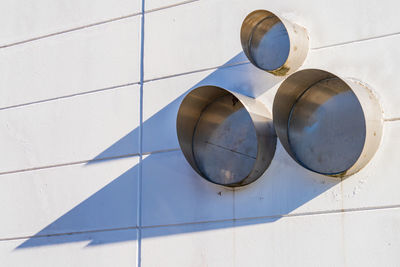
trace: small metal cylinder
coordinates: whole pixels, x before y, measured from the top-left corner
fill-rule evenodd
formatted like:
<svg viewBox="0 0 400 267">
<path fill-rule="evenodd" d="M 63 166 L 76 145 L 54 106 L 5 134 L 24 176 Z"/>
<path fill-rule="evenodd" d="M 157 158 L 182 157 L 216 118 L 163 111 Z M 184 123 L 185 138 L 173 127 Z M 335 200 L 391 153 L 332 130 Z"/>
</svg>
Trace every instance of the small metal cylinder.
<svg viewBox="0 0 400 267">
<path fill-rule="evenodd" d="M 276 146 L 276 137 L 270 113 L 263 104 L 252 98 L 215 86 L 202 86 L 193 90 L 186 95 L 180 106 L 177 117 L 177 133 L 180 146 L 185 157 L 191 166 L 197 173 L 210 182 L 221 185 L 231 187 L 244 186 L 254 181 L 262 175 L 269 165 L 274 155 Z"/>
<path fill-rule="evenodd" d="M 245 19 L 242 24 L 240 37 L 243 50 L 250 62 L 259 68 L 277 76 L 282 76 L 290 74 L 296 71 L 303 63 L 307 55 L 309 47 L 309 38 L 306 29 L 285 19 L 279 17 L 267 10 L 256 10 L 249 14 Z"/>
<path fill-rule="evenodd" d="M 343 177 L 351 175 L 358 171 L 368 163 L 377 150 L 381 140 L 383 123 L 381 108 L 377 99 L 370 88 L 359 81 L 347 78 L 344 79 L 326 71 L 315 69 L 305 69 L 297 72 L 288 77 L 281 85 L 276 94 L 273 105 L 274 125 L 279 139 L 286 150 L 294 160 L 309 170 L 325 175 Z"/>
</svg>

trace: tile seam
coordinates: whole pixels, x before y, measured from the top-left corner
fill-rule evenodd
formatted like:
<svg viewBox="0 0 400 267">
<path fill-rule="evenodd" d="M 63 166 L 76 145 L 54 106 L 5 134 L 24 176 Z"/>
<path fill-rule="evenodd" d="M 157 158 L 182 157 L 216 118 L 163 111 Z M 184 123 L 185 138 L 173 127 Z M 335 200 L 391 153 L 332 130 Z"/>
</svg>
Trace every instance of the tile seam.
<svg viewBox="0 0 400 267">
<path fill-rule="evenodd" d="M 98 22 L 88 24 L 56 32 L 42 35 L 19 41 L 3 45 L 0 45 L 0 49 L 2 49 L 12 47 L 23 44 L 30 43 L 34 41 L 45 39 L 56 36 L 61 35 L 68 33 L 73 32 L 84 29 L 90 28 L 101 25 L 110 23 L 115 21 L 119 21 L 125 19 L 137 16 L 141 14 L 141 12 L 131 14 L 127 15 L 109 19 Z"/>
<path fill-rule="evenodd" d="M 101 158 L 97 159 L 84 160 L 72 162 L 63 163 L 55 164 L 48 165 L 21 169 L 8 171 L 0 172 L 0 176 L 3 175 L 18 173 L 32 171 L 40 170 L 45 169 L 61 167 L 89 163 L 94 163 L 103 161 L 114 160 L 132 157 L 138 157 L 141 155 L 138 153 L 132 153 L 130 154 L 125 154 L 116 156 L 106 157 Z M 157 151 L 147 152 L 143 152 L 142 156 L 143 155 L 148 155 L 164 153 L 179 151 L 181 149 L 179 148 L 172 148 L 174 149 L 155 150 Z"/>
<path fill-rule="evenodd" d="M 38 104 L 55 101 L 63 99 L 66 99 L 75 97 L 80 96 L 97 93 L 100 92 L 109 91 L 126 87 L 134 85 L 138 85 L 141 83 L 137 82 L 132 82 L 134 83 L 129 83 L 112 86 L 93 90 L 82 92 L 66 95 L 51 98 L 40 100 L 25 103 L 17 104 L 9 106 L 2 107 L 1 106 L 0 111 L 17 108 L 33 105 Z"/>
<path fill-rule="evenodd" d="M 369 41 L 383 38 L 392 37 L 400 34 L 400 32 L 393 32 L 395 33 L 391 33 L 380 35 L 370 37 L 362 38 L 355 40 L 341 42 L 333 44 L 326 45 L 315 47 L 310 48 L 310 50 L 318 50 L 322 49 L 335 47 L 340 46 L 342 46 L 355 43 L 360 43 L 365 41 Z"/>
<path fill-rule="evenodd" d="M 177 227 L 195 225 L 200 225 L 217 223 L 230 222 L 236 222 L 256 220 L 265 219 L 277 219 L 297 217 L 303 217 L 319 215 L 340 214 L 345 213 L 349 213 L 371 211 L 398 209 L 400 208 L 400 204 L 396 205 L 391 205 L 375 206 L 355 208 L 341 209 L 322 211 L 309 212 L 288 214 L 276 215 L 265 216 L 249 217 L 213 220 L 193 222 L 189 222 L 172 224 L 148 225 L 142 226 L 139 228 L 144 229 L 151 229 L 158 228 Z M 64 233 L 59 233 L 40 235 L 30 235 L 18 237 L 0 238 L 0 241 L 7 241 L 23 239 L 34 238 L 57 236 L 71 235 L 80 234 L 100 232 L 113 231 L 127 230 L 132 229 L 138 229 L 140 226 L 130 226 L 126 227 L 110 228 L 96 230 L 92 230 L 80 231 Z"/>
<path fill-rule="evenodd" d="M 129 227 L 125 227 L 111 228 L 92 230 L 79 231 L 60 233 L 47 234 L 37 235 L 30 235 L 18 237 L 0 238 L 0 242 L 3 241 L 8 241 L 26 239 L 36 238 L 51 237 L 64 236 L 75 235 L 79 235 L 91 233 L 111 232 L 112 231 L 132 230 L 137 228 L 136 226 L 133 226 Z"/>
<path fill-rule="evenodd" d="M 193 222 L 188 222 L 171 224 L 149 225 L 142 226 L 143 229 L 157 228 L 172 227 L 191 225 L 197 225 L 213 223 L 232 222 L 238 222 L 250 220 L 271 219 L 279 219 L 297 217 L 302 217 L 319 215 L 323 215 L 336 214 L 357 212 L 370 211 L 375 211 L 387 209 L 396 209 L 400 208 L 400 204 L 396 205 L 392 205 L 376 206 L 355 208 L 341 209 L 330 210 L 310 212 L 299 213 L 285 214 L 280 214 L 264 216 L 248 217 L 239 218 L 235 218 L 216 220 L 203 221 Z"/>
<path fill-rule="evenodd" d="M 140 36 L 141 34 L 140 43 L 140 87 L 139 110 L 139 159 L 139 163 L 137 185 L 137 189 L 136 212 L 137 237 L 136 240 L 136 266 L 141 267 L 142 237 L 141 225 L 142 223 L 142 179 L 143 157 L 143 115 L 144 109 L 143 105 L 144 103 L 143 98 L 144 88 L 144 56 L 145 34 L 145 0 L 141 0 L 141 9 L 142 13 L 141 18 L 141 23 Z"/>
</svg>

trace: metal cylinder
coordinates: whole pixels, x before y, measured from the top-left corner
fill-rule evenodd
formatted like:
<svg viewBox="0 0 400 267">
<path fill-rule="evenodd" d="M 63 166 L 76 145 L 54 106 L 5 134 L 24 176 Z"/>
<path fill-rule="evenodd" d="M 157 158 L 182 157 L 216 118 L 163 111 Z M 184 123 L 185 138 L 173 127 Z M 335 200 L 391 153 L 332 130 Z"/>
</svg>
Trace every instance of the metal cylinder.
<svg viewBox="0 0 400 267">
<path fill-rule="evenodd" d="M 213 183 L 230 187 L 244 186 L 254 181 L 261 176 L 268 167 L 274 155 L 276 146 L 276 137 L 270 113 L 263 104 L 252 98 L 215 86 L 201 86 L 188 93 L 183 100 L 180 106 L 177 117 L 177 133 L 180 146 L 186 159 L 194 170 L 205 179 Z"/>
<path fill-rule="evenodd" d="M 257 10 L 250 13 L 245 19 L 242 24 L 240 37 L 243 50 L 250 62 L 259 68 L 277 76 L 284 76 L 295 72 L 303 63 L 307 55 L 309 47 L 309 37 L 305 28 L 280 17 L 267 10 Z"/>
<path fill-rule="evenodd" d="M 278 137 L 285 149 L 295 161 L 310 170 L 325 175 L 343 177 L 353 174 L 365 166 L 374 155 L 380 143 L 383 125 L 382 112 L 378 100 L 370 88 L 361 82 L 354 79 L 341 78 L 329 72 L 317 69 L 305 69 L 297 72 L 288 77 L 281 85 L 276 94 L 273 105 L 274 124 Z"/>
</svg>

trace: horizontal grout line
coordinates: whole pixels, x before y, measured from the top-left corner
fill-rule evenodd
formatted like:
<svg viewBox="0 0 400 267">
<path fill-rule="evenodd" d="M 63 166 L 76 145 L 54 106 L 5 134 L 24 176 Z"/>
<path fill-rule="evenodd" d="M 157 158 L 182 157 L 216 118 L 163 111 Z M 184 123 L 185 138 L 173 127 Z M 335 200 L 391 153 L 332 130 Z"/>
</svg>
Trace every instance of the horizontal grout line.
<svg viewBox="0 0 400 267">
<path fill-rule="evenodd" d="M 75 165 L 86 163 L 90 163 L 94 162 L 110 160 L 114 159 L 118 159 L 136 156 L 139 156 L 139 153 L 135 153 L 133 154 L 127 154 L 119 156 L 107 157 L 97 159 L 85 160 L 78 161 L 72 162 L 55 164 L 43 166 L 29 168 L 16 170 L 1 172 L 0 171 L 0 175 L 4 175 L 9 174 L 24 172 L 33 171 L 51 168 L 61 167 Z"/>
<path fill-rule="evenodd" d="M 62 233 L 47 234 L 28 236 L 15 237 L 5 238 L 0 238 L 0 241 L 8 241 L 26 239 L 34 238 L 53 237 L 61 236 L 76 235 L 90 233 L 97 233 L 104 232 L 117 231 L 124 230 L 137 229 L 136 225 L 131 227 L 109 228 L 108 229 L 92 230 L 81 231 Z"/>
<path fill-rule="evenodd" d="M 400 119 L 400 117 L 397 117 L 393 118 L 384 118 L 384 121 L 391 122 L 395 121 L 399 121 Z"/>
<path fill-rule="evenodd" d="M 355 212 L 372 211 L 382 210 L 389 209 L 396 209 L 400 208 L 400 203 L 399 205 L 377 206 L 358 208 L 354 208 L 333 210 L 323 211 L 309 212 L 280 215 L 263 216 L 253 217 L 240 218 L 236 219 L 228 219 L 214 220 L 194 222 L 181 223 L 162 225 L 157 225 L 137 227 L 137 226 L 115 228 L 111 228 L 95 230 L 78 231 L 74 232 L 60 233 L 40 235 L 23 236 L 19 237 L 0 238 L 0 241 L 6 241 L 35 238 L 71 235 L 102 232 L 115 231 L 135 229 L 148 229 L 161 228 L 182 226 L 197 225 L 209 224 L 213 223 L 232 222 L 236 222 L 253 220 L 266 219 L 275 219 L 295 217 L 299 217 L 321 215 L 335 214 Z M 240 227 L 239 225 L 234 227 Z"/>
<path fill-rule="evenodd" d="M 33 171 L 51 168 L 61 167 L 75 165 L 87 163 L 92 163 L 111 160 L 117 159 L 121 159 L 131 157 L 139 156 L 141 154 L 137 153 L 133 153 L 131 154 L 127 154 L 115 156 L 107 157 L 105 157 L 97 159 L 84 160 L 72 162 L 55 164 L 43 166 L 28 168 L 16 170 L 1 172 L 0 171 L 0 175 L 4 175 L 9 174 L 24 172 Z M 176 151 L 180 151 L 180 148 L 174 148 L 172 149 L 167 149 L 148 152 L 145 152 L 141 155 L 150 155 L 155 154 L 172 152 Z"/>
<path fill-rule="evenodd" d="M 139 13 L 135 13 L 119 17 L 106 20 L 77 27 L 57 32 L 39 36 L 24 40 L 4 45 L 0 46 L 0 49 L 14 46 L 27 43 L 34 41 L 43 39 L 54 36 L 60 35 L 71 32 L 100 25 L 112 22 L 117 21 L 136 16 L 141 14 L 141 12 L 137 12 Z"/>
<path fill-rule="evenodd" d="M 145 229 L 163 228 L 170 227 L 188 226 L 190 225 L 198 225 L 214 223 L 231 222 L 237 221 L 239 219 L 222 219 L 218 220 L 214 220 L 202 221 L 193 222 L 177 223 L 171 224 L 155 225 L 151 225 L 143 226 L 140 228 Z"/>
<path fill-rule="evenodd" d="M 389 37 L 399 35 L 400 33 L 400 32 L 394 32 L 396 33 L 391 33 L 377 36 L 364 38 L 356 40 L 349 41 L 332 44 L 318 47 L 310 48 L 312 50 L 317 50 L 321 49 L 328 48 L 345 45 L 355 43 L 372 40 Z"/>
<path fill-rule="evenodd" d="M 187 0 L 189 1 L 185 1 L 178 3 L 165 6 L 152 9 L 146 10 L 145 9 L 145 14 L 166 9 L 175 7 L 191 3 L 201 1 L 199 0 Z"/>
<path fill-rule="evenodd" d="M 150 79 L 144 80 L 144 83 L 156 81 L 164 79 L 170 78 L 192 74 L 200 72 L 208 71 L 209 70 L 227 68 L 242 65 L 248 64 L 251 62 L 247 61 L 244 61 L 235 63 L 221 65 L 200 69 L 195 70 L 181 73 L 168 75 Z"/>
<path fill-rule="evenodd" d="M 387 209 L 395 209 L 400 208 L 400 204 L 398 205 L 379 206 L 371 207 L 355 208 L 343 209 L 333 210 L 321 211 L 311 212 L 297 213 L 278 215 L 263 216 L 253 217 L 249 217 L 233 219 L 212 220 L 206 221 L 193 222 L 183 223 L 170 224 L 160 225 L 154 225 L 142 226 L 143 229 L 157 228 L 172 227 L 190 225 L 197 225 L 213 223 L 230 222 L 237 222 L 249 220 L 270 219 L 275 219 L 295 217 L 310 216 L 319 215 L 334 214 L 354 212 L 365 211 L 371 211 Z"/>
<path fill-rule="evenodd" d="M 311 216 L 316 215 L 333 214 L 346 213 L 355 212 L 372 211 L 388 209 L 396 209 L 400 208 L 400 204 L 396 204 L 398 205 L 375 206 L 367 207 L 354 208 L 342 209 L 333 210 L 321 211 L 312 212 L 296 213 L 284 215 L 281 215 L 281 217 L 292 217 Z M 259 219 L 255 217 L 254 219 Z M 246 218 L 242 219 L 245 220 L 245 219 Z"/>
<path fill-rule="evenodd" d="M 0 49 L 11 47 L 18 45 L 27 43 L 47 38 L 72 32 L 92 27 L 117 21 L 137 16 L 143 14 L 143 12 L 137 12 L 135 13 L 129 14 L 127 15 L 109 19 L 98 22 L 92 23 L 85 25 L 76 27 L 69 29 L 56 32 L 43 35 L 16 42 L 3 45 L 0 46 Z M 157 11 L 174 7 L 194 2 L 201 0 L 188 0 L 190 1 L 185 1 L 180 3 L 169 5 L 162 7 L 149 10 L 144 12 L 145 14 Z"/>
<path fill-rule="evenodd" d="M 56 97 L 47 99 L 30 102 L 26 103 L 18 104 L 1 108 L 0 107 L 0 111 L 15 108 L 22 107 L 30 105 L 42 103 L 68 98 L 84 95 L 100 92 L 115 89 L 129 86 L 133 85 L 137 85 L 140 83 L 138 82 L 132 82 L 134 83 L 130 83 L 119 85 L 117 85 L 109 87 L 82 92 L 73 94 Z"/>
</svg>

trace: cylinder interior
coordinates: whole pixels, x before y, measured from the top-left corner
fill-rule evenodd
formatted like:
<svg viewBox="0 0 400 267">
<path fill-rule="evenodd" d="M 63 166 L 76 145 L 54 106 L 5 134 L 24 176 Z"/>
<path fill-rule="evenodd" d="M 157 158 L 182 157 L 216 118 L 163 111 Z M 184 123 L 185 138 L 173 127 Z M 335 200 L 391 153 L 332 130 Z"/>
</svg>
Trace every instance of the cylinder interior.
<svg viewBox="0 0 400 267">
<path fill-rule="evenodd" d="M 274 15 L 270 14 L 258 22 L 254 27 L 250 36 L 249 45 L 250 55 L 254 63 L 260 68 L 267 71 L 276 70 L 284 65 L 289 55 L 290 47 L 290 42 L 288 33 L 285 26 L 279 18 Z"/>
<path fill-rule="evenodd" d="M 293 106 L 290 112 L 288 123 L 288 139 L 292 152 L 300 163 L 307 168 L 313 171 L 324 174 L 333 175 L 342 173 L 349 169 L 358 159 L 363 149 L 366 136 L 366 124 L 362 107 L 356 96 L 349 86 L 342 80 L 338 78 L 328 78 L 320 81 L 312 85 L 302 93 Z"/>
<path fill-rule="evenodd" d="M 193 138 L 193 155 L 197 166 L 201 173 L 211 181 L 220 184 L 229 184 L 238 183 L 248 176 L 252 170 L 256 161 L 257 151 L 257 138 L 255 128 L 249 113 L 240 101 L 233 94 L 229 94 L 217 98 L 207 105 L 201 114 L 194 131 Z"/>
</svg>

